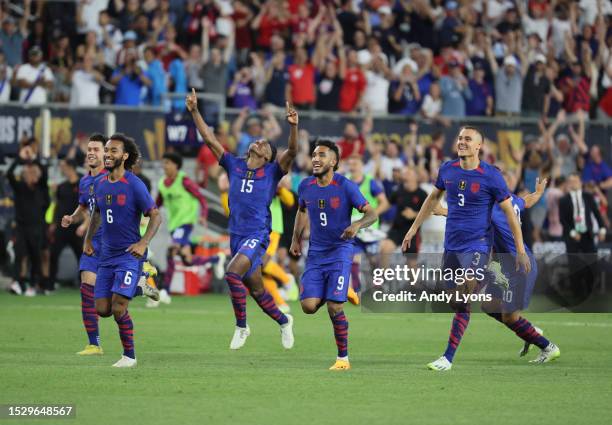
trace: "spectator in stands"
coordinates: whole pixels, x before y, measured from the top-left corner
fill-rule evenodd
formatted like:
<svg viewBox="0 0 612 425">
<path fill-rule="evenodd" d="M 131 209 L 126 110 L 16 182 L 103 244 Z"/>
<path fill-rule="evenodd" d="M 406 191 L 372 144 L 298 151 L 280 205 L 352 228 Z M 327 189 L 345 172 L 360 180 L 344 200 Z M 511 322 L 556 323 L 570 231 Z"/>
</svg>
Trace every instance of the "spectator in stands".
<svg viewBox="0 0 612 425">
<path fill-rule="evenodd" d="M 53 88 L 54 81 L 54 77 L 52 72 L 46 64 L 42 62 L 42 50 L 37 46 L 33 46 L 28 53 L 29 62 L 20 66 L 16 74 L 17 83 L 20 88 L 20 102 L 24 104 L 37 105 L 47 103 L 48 91 Z"/>
<path fill-rule="evenodd" d="M 442 105 L 442 100 L 440 86 L 438 82 L 433 82 L 429 87 L 429 92 L 425 96 L 422 103 L 420 112 L 423 117 L 434 122 L 441 119 Z"/>
<path fill-rule="evenodd" d="M 376 114 L 386 114 L 388 111 L 389 96 L 388 96 L 390 84 L 389 81 L 392 77 L 392 73 L 382 58 L 378 55 L 373 57 L 371 62 L 368 67 L 365 74 L 367 83 L 363 98 L 364 103 L 371 113 Z"/>
<path fill-rule="evenodd" d="M 580 110 L 588 112 L 590 107 L 590 95 L 589 93 L 591 81 L 590 50 L 585 50 L 585 57 L 589 59 L 583 64 L 574 57 L 569 70 L 569 74 L 560 81 L 560 88 L 564 96 L 563 107 L 568 114 L 574 114 Z"/>
<path fill-rule="evenodd" d="M 521 68 L 516 58 L 512 55 L 508 55 L 504 58 L 502 70 L 499 68 L 490 50 L 489 51 L 489 63 L 495 78 L 496 115 L 500 116 L 515 115 L 519 115 L 521 111 L 521 104 L 523 88 L 523 76 L 527 68 L 526 58 L 522 58 Z"/>
<path fill-rule="evenodd" d="M 257 108 L 257 102 L 255 98 L 255 91 L 253 77 L 253 72 L 251 67 L 245 66 L 235 73 L 233 81 L 228 90 L 228 96 L 232 101 L 232 106 L 236 108 L 247 108 L 254 112 Z"/>
<path fill-rule="evenodd" d="M 232 132 L 234 137 L 237 142 L 236 153 L 238 156 L 242 156 L 246 154 L 250 144 L 263 137 L 263 129 L 261 121 L 257 116 L 249 116 L 250 112 L 248 108 L 243 108 L 237 118 L 232 125 Z M 242 130 L 246 122 L 246 132 Z"/>
<path fill-rule="evenodd" d="M 603 159 L 599 145 L 591 145 L 582 174 L 582 179 L 585 183 L 592 182 L 596 183 L 599 187 L 605 193 L 608 189 L 612 188 L 612 169 Z"/>
<path fill-rule="evenodd" d="M 466 100 L 466 114 L 469 116 L 491 116 L 493 113 L 493 95 L 490 85 L 485 79 L 485 70 L 482 62 L 478 61 L 474 65 L 473 77 L 469 81 L 469 88 L 472 94 L 470 98 Z"/>
<path fill-rule="evenodd" d="M 389 88 L 389 112 L 407 115 L 413 115 L 417 113 L 419 109 L 421 101 L 421 95 L 416 75 L 417 69 L 417 64 L 411 61 L 401 67 L 401 72 L 395 80 L 391 84 Z"/>
<path fill-rule="evenodd" d="M 346 159 L 352 155 L 357 155 L 361 156 L 365 153 L 366 143 L 366 139 L 371 131 L 372 127 L 372 120 L 370 116 L 367 116 L 362 123 L 362 128 L 360 133 L 355 122 L 349 121 L 345 124 L 342 138 L 336 143 L 340 149 L 341 158 L 342 160 Z"/>
<path fill-rule="evenodd" d="M 81 177 L 76 170 L 77 165 L 76 161 L 69 159 L 62 159 L 59 163 L 59 168 L 65 180 L 59 184 L 55 190 L 55 206 L 53 220 L 49 227 L 50 243 L 50 272 L 44 288 L 48 293 L 53 291 L 57 274 L 59 258 L 64 248 L 68 245 L 75 256 L 77 263 L 82 252 L 83 238 L 87 229 L 88 222 L 84 222 L 78 226 L 72 226 L 68 228 L 63 228 L 60 224 L 63 216 L 67 215 L 71 215 L 75 208 L 79 203 L 79 182 Z"/>
<path fill-rule="evenodd" d="M 4 18 L 0 31 L 0 49 L 3 50 L 6 57 L 7 64 L 12 67 L 22 63 L 22 51 L 24 40 L 28 34 L 27 26 L 30 13 L 31 0 L 26 0 L 24 3 L 24 14 L 19 23 L 19 28 L 17 26 L 14 18 L 8 15 Z"/>
<path fill-rule="evenodd" d="M 148 46 L 144 50 L 144 63 L 142 68 L 146 71 L 146 76 L 152 82 L 148 90 L 147 89 L 146 103 L 155 106 L 161 106 L 162 98 L 167 91 L 167 77 L 161 62 L 157 57 L 154 47 Z"/>
<path fill-rule="evenodd" d="M 343 81 L 343 82 L 340 92 L 339 109 L 343 112 L 351 112 L 355 111 L 360 107 L 363 94 L 365 90 L 366 84 L 365 76 L 358 61 L 357 52 L 356 50 L 349 50 L 347 57 L 345 70 L 343 67 L 343 62 L 340 63 L 340 77 Z"/>
<path fill-rule="evenodd" d="M 464 117 L 466 112 L 466 100 L 470 99 L 472 95 L 467 79 L 464 75 L 458 62 L 454 60 L 448 64 L 449 74 L 440 78 L 440 85 L 443 102 L 442 109 L 442 115 L 448 117 Z"/>
<path fill-rule="evenodd" d="M 126 53 L 125 61 L 125 65 L 116 69 L 111 78 L 111 84 L 116 85 L 115 104 L 120 105 L 132 105 L 134 106 L 142 104 L 141 93 L 143 87 L 150 87 L 152 82 L 137 63 L 136 56 L 132 51 Z"/>
<path fill-rule="evenodd" d="M 551 84 L 546 75 L 546 57 L 541 53 L 536 55 L 534 62 L 529 68 L 525 77 L 523 84 L 523 93 L 529 94 L 522 97 L 521 115 L 526 116 L 539 117 L 548 115 L 548 102 L 551 89 Z"/>
<path fill-rule="evenodd" d="M 86 54 L 83 59 L 82 64 L 80 69 L 76 69 L 72 74 L 71 81 L 70 106 L 98 106 L 100 103 L 100 83 L 104 81 L 104 77 L 99 71 L 94 68 L 94 59 L 92 55 Z"/>
<path fill-rule="evenodd" d="M 286 99 L 298 109 L 311 109 L 314 105 L 315 99 L 315 68 L 308 60 L 307 51 L 303 48 L 296 48 L 294 56 L 294 64 L 288 67 L 288 79 L 289 83 L 286 89 Z"/>
<path fill-rule="evenodd" d="M 551 185 L 545 193 L 545 198 L 547 214 L 548 228 L 547 235 L 549 240 L 556 241 L 562 241 L 563 231 L 563 227 L 560 220 L 559 213 L 559 201 L 565 194 L 565 177 L 560 176 L 560 177 L 555 178 Z"/>
<path fill-rule="evenodd" d="M 13 68 L 6 63 L 6 58 L 4 52 L 0 49 L 0 103 L 8 102 L 10 100 L 11 90 L 13 75 Z"/>
<path fill-rule="evenodd" d="M 100 33 L 98 35 L 98 45 L 102 52 L 104 59 L 104 63 L 108 68 L 112 69 L 116 66 L 117 56 L 122 44 L 123 35 L 120 29 L 114 25 L 110 18 L 109 14 L 107 10 L 102 10 L 99 14 L 98 20 L 100 29 Z"/>
</svg>

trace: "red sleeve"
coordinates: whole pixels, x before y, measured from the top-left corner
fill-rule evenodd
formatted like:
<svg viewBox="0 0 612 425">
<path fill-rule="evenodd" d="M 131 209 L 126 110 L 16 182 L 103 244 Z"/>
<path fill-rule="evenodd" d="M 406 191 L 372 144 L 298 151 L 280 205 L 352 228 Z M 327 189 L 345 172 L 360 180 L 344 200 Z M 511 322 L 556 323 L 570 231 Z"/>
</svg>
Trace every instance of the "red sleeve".
<svg viewBox="0 0 612 425">
<path fill-rule="evenodd" d="M 199 187 L 197 184 L 187 177 L 183 177 L 183 185 L 186 190 L 195 197 L 197 198 L 200 203 L 201 208 L 200 209 L 200 216 L 206 218 L 208 214 L 208 207 L 206 198 L 201 194 Z"/>
</svg>

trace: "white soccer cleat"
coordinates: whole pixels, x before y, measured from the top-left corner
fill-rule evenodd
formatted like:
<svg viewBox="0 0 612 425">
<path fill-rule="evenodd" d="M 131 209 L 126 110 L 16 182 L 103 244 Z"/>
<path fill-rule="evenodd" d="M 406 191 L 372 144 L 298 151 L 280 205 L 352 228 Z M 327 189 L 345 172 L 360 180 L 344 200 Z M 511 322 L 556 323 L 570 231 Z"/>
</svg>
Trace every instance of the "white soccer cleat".
<svg viewBox="0 0 612 425">
<path fill-rule="evenodd" d="M 555 360 L 560 357 L 560 348 L 553 343 L 550 343 L 547 347 L 542 350 L 536 359 L 530 361 L 530 363 L 543 364 Z"/>
<path fill-rule="evenodd" d="M 160 301 L 154 301 L 153 299 L 149 298 L 148 298 L 145 305 L 146 308 L 158 308 L 160 304 Z"/>
<path fill-rule="evenodd" d="M 232 339 L 230 343 L 230 349 L 235 350 L 242 348 L 245 344 L 247 339 L 250 334 L 250 329 L 248 325 L 244 328 L 236 326 Z"/>
<path fill-rule="evenodd" d="M 116 363 L 112 365 L 113 367 L 122 368 L 129 368 L 134 367 L 138 364 L 137 363 L 136 359 L 133 359 L 124 355 L 122 355 L 122 357 Z"/>
<path fill-rule="evenodd" d="M 221 251 L 217 254 L 218 260 L 214 265 L 213 268 L 214 275 L 216 279 L 220 280 L 224 278 L 225 272 L 225 268 L 226 254 Z"/>
<path fill-rule="evenodd" d="M 36 290 L 32 287 L 27 287 L 27 288 L 24 294 L 27 297 L 35 297 L 37 294 Z"/>
<path fill-rule="evenodd" d="M 524 357 L 529 351 L 532 345 L 531 343 L 525 342 L 523 348 L 519 351 L 519 355 L 520 357 Z M 543 330 L 535 326 L 534 325 L 534 329 L 541 335 L 545 335 L 544 334 Z"/>
<path fill-rule="evenodd" d="M 155 301 L 159 301 L 160 299 L 160 294 L 158 289 L 154 287 L 149 285 L 147 282 L 147 277 L 143 274 L 138 281 L 138 286 L 142 289 L 143 295 L 144 296 Z"/>
<path fill-rule="evenodd" d="M 291 314 L 287 314 L 288 322 L 280 326 L 281 337 L 281 341 L 283 348 L 288 349 L 292 348 L 294 344 L 293 325 L 293 318 Z"/>
<path fill-rule="evenodd" d="M 13 281 L 10 285 L 9 287 L 9 291 L 14 294 L 17 295 L 22 295 L 23 293 L 23 291 L 20 285 L 17 281 Z"/>
<path fill-rule="evenodd" d="M 160 296 L 159 300 L 160 302 L 168 305 L 171 304 L 172 300 L 171 296 L 169 294 L 166 289 L 163 289 L 159 291 L 159 296 Z"/>
<path fill-rule="evenodd" d="M 427 363 L 427 368 L 431 370 L 438 371 L 447 371 L 451 369 L 452 368 L 452 364 L 445 356 L 441 356 L 441 357 L 434 361 L 428 364 Z"/>
</svg>

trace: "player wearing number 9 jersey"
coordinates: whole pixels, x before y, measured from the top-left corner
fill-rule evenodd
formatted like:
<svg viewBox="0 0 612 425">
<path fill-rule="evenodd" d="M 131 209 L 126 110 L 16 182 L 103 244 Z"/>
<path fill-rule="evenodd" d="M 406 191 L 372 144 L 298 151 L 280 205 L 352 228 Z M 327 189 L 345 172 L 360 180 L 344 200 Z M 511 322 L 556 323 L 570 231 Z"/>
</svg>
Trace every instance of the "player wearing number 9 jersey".
<svg viewBox="0 0 612 425">
<path fill-rule="evenodd" d="M 507 218 L 515 241 L 517 251 L 516 262 L 528 273 L 531 266 L 524 247 L 521 229 L 510 200 L 510 193 L 501 173 L 497 168 L 480 160 L 479 155 L 484 139 L 479 130 L 473 127 L 466 126 L 461 129 L 457 137 L 456 145 L 459 159 L 447 162 L 440 167 L 434 189 L 428 197 L 404 239 L 403 249 L 406 250 L 423 221 L 430 216 L 436 207 L 444 192 L 447 192 L 448 213 L 445 236 L 445 249 L 442 270 L 450 269 L 465 276 L 471 269 L 476 277 L 483 276 L 487 265 L 492 242 L 491 227 L 491 214 L 495 202 L 499 204 Z M 427 365 L 430 370 L 451 370 L 453 358 L 470 319 L 470 305 L 465 303 L 455 303 L 451 306 L 457 311 L 453 320 L 446 350 L 441 357 Z M 473 291 L 479 282 L 473 279 L 460 286 L 447 282 L 452 289 L 466 293 Z"/>
<path fill-rule="evenodd" d="M 105 145 L 104 165 L 108 173 L 94 183 L 95 205 L 85 240 L 84 252 L 88 255 L 94 254 L 92 239 L 100 224 L 102 234 L 96 283 L 94 293 L 97 313 L 103 317 L 108 317 L 112 314 L 119 327 L 119 332 L 124 351 L 121 359 L 112 366 L 119 367 L 136 367 L 133 334 L 133 324 L 128 311 L 129 302 L 136 294 L 148 245 L 158 229 L 161 222 L 161 218 L 153 200 L 142 181 L 129 171 L 139 158 L 139 152 L 134 140 L 122 134 L 114 134 Z M 150 218 L 145 234 L 141 238 L 139 228 L 142 214 Z"/>
<path fill-rule="evenodd" d="M 196 94 L 194 90 L 186 99 L 186 107 L 191 113 L 199 133 L 227 173 L 229 181 L 229 222 L 230 244 L 232 258 L 224 275 L 229 287 L 236 321 L 236 325 L 229 349 L 239 349 L 245 344 L 250 332 L 246 319 L 246 303 L 247 289 L 263 311 L 280 325 L 281 343 L 284 348 L 291 349 L 294 343 L 292 316 L 284 314 L 279 310 L 270 294 L 264 289 L 262 277 L 261 263 L 269 242 L 269 236 L 271 229 L 271 219 L 270 206 L 280 180 L 288 171 L 297 153 L 297 134 L 298 114 L 287 102 L 286 109 L 286 119 L 290 126 L 288 149 L 276 157 L 276 148 L 264 139 L 258 140 L 249 145 L 246 158 L 238 158 L 225 151 L 198 111 Z"/>
<path fill-rule="evenodd" d="M 298 188 L 299 208 L 296 218 L 292 243 L 290 250 L 296 256 L 301 254 L 301 236 L 309 221 L 310 224 L 310 237 L 305 269 L 301 281 L 301 302 L 303 311 L 308 314 L 314 314 L 325 302 L 333 326 L 338 352 L 336 361 L 330 370 L 347 370 L 351 368 L 348 358 L 348 322 L 343 310 L 343 304 L 347 298 L 354 246 L 354 238 L 358 231 L 373 224 L 378 218 L 373 208 L 369 205 L 356 184 L 343 176 L 334 172 L 338 169 L 339 153 L 337 146 L 331 141 L 321 140 L 316 143 L 312 156 L 313 176 L 303 180 Z M 352 209 L 365 213 L 363 217 L 351 224 Z"/>
</svg>

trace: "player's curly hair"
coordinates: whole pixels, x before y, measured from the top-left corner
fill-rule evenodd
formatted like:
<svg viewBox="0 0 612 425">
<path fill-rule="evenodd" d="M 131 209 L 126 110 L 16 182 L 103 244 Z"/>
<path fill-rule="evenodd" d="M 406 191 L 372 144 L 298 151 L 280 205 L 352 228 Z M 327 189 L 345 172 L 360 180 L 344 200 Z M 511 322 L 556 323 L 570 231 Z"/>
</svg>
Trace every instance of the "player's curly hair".
<svg viewBox="0 0 612 425">
<path fill-rule="evenodd" d="M 311 154 L 313 153 L 317 146 L 323 146 L 328 148 L 335 153 L 336 159 L 336 163 L 334 166 L 333 171 L 337 171 L 339 167 L 340 157 L 340 152 L 338 147 L 333 141 L 326 139 L 317 139 L 314 144 L 313 151 Z"/>
<path fill-rule="evenodd" d="M 140 152 L 133 138 L 129 137 L 122 133 L 114 133 L 108 140 L 114 140 L 122 142 L 123 146 L 124 152 L 128 153 L 128 158 L 124 162 L 124 168 L 127 170 L 131 170 L 138 160 L 140 156 Z"/>
<path fill-rule="evenodd" d="M 99 133 L 94 133 L 90 135 L 88 141 L 91 142 L 99 142 L 103 144 L 103 145 L 106 143 L 107 139 L 103 134 Z"/>
</svg>

